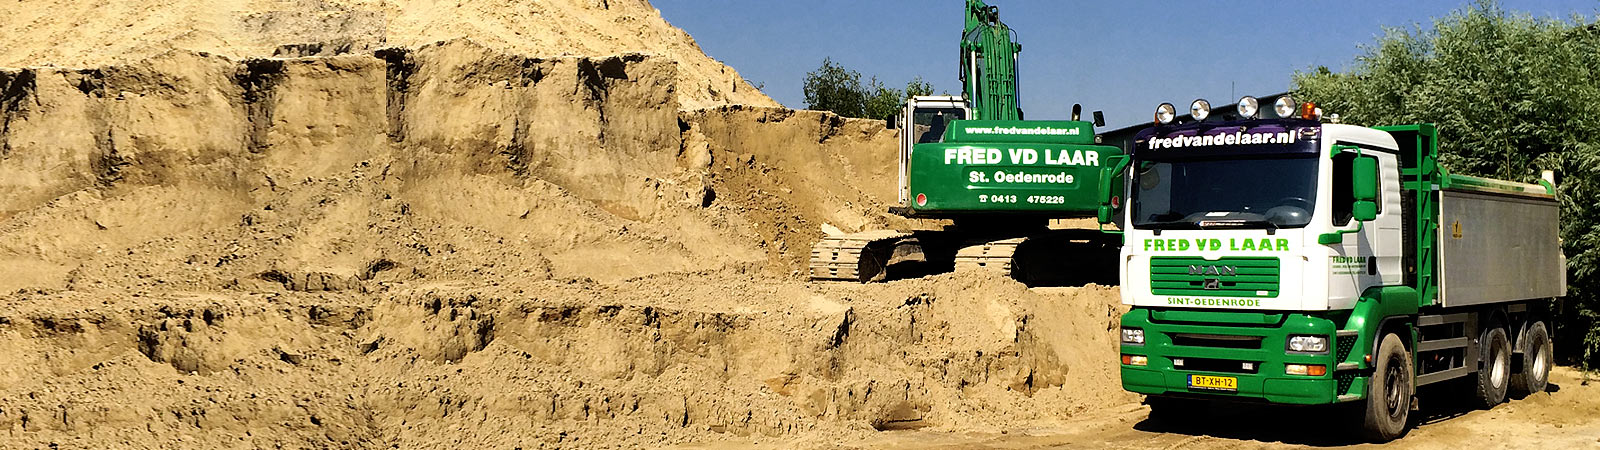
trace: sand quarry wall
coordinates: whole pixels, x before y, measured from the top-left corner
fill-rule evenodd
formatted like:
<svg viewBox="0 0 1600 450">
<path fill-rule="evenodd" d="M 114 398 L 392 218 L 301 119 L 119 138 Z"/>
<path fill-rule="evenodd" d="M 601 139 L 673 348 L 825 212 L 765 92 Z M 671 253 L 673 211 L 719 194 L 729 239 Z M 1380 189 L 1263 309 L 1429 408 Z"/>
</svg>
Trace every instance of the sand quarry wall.
<svg viewBox="0 0 1600 450">
<path fill-rule="evenodd" d="M 679 62 L 652 55 L 530 57 L 460 39 L 416 47 L 329 56 L 242 59 L 184 50 L 87 69 L 36 68 L 0 70 L 0 293 L 0 447 L 316 447 L 351 448 L 655 446 L 736 436 L 774 436 L 813 444 L 884 428 L 992 429 L 1050 423 L 1124 395 L 1115 389 L 1113 330 L 1119 309 L 1111 288 L 1031 290 L 1001 277 L 970 273 L 868 286 L 806 283 L 797 273 L 824 223 L 849 231 L 905 224 L 882 213 L 892 199 L 895 135 L 876 122 L 770 107 L 728 106 L 682 113 Z"/>
<path fill-rule="evenodd" d="M 704 54 L 691 36 L 668 23 L 647 0 L 476 0 L 471 2 L 428 0 L 121 0 L 114 2 L 71 0 L 20 0 L 7 5 L 6 14 L 0 14 L 0 36 L 20 37 L 0 40 L 0 67 L 56 66 L 61 67 L 91 67 L 141 61 L 175 49 L 241 58 L 368 54 L 384 48 L 416 48 L 439 41 L 469 38 L 491 47 L 521 54 L 554 55 L 606 55 L 643 52 L 673 61 L 681 66 L 673 81 L 679 87 L 673 94 L 687 110 L 729 104 L 779 107 L 734 70 Z"/>
<path fill-rule="evenodd" d="M 120 244 L 250 222 L 281 213 L 258 205 L 315 191 L 296 187 L 340 182 L 337 195 L 352 196 L 323 219 L 330 234 L 382 203 L 526 240 L 522 246 L 563 248 L 547 254 L 559 272 L 611 279 L 743 262 L 765 266 L 768 259 L 796 267 L 824 222 L 850 230 L 886 224 L 881 195 L 893 195 L 882 177 L 890 170 L 894 135 L 871 121 L 844 119 L 824 113 L 738 106 L 680 114 L 674 95 L 675 63 L 647 56 L 533 58 L 504 53 L 463 40 L 405 50 L 388 50 L 369 55 L 235 61 L 221 56 L 174 51 L 146 61 L 92 69 L 27 69 L 0 71 L 4 110 L 0 120 L 0 217 L 12 218 L 0 258 L 35 261 L 38 274 L 11 276 L 0 288 L 65 287 L 67 272 L 99 244 Z M 348 277 L 380 254 L 351 254 L 317 263 Z M 877 180 L 882 188 L 861 191 L 855 180 Z M 383 188 L 379 200 L 356 195 L 374 186 Z"/>
</svg>

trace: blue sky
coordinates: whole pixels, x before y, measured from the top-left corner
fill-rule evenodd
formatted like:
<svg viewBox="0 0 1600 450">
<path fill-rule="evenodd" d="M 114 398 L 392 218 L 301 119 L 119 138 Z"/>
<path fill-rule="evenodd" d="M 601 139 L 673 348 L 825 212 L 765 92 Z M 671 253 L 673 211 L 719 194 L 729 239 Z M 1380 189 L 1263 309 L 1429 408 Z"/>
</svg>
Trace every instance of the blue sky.
<svg viewBox="0 0 1600 450">
<path fill-rule="evenodd" d="M 1468 0 L 1440 1 L 1250 1 L 1200 2 L 1110 1 L 1105 2 L 990 0 L 1000 8 L 1001 19 L 1017 31 L 1023 46 L 1020 68 L 1022 103 L 1029 119 L 1064 119 L 1073 103 L 1082 103 L 1086 111 L 1103 110 L 1112 129 L 1148 120 L 1154 107 L 1165 100 L 1184 107 L 1194 98 L 1205 98 L 1217 105 L 1232 103 L 1238 96 L 1270 94 L 1287 90 L 1291 73 L 1321 65 L 1342 71 L 1387 27 L 1424 25 L 1466 5 Z M 803 108 L 802 81 L 806 72 L 816 69 L 827 56 L 846 67 L 898 86 L 918 74 L 939 89 L 959 94 L 957 48 L 962 22 L 962 0 L 815 0 L 791 1 L 721 0 L 653 0 L 668 21 L 690 33 L 708 54 L 729 64 L 779 102 L 794 108 Z M 1502 8 L 1543 17 L 1595 16 L 1600 10 L 1600 0 L 1505 0 Z"/>
</svg>

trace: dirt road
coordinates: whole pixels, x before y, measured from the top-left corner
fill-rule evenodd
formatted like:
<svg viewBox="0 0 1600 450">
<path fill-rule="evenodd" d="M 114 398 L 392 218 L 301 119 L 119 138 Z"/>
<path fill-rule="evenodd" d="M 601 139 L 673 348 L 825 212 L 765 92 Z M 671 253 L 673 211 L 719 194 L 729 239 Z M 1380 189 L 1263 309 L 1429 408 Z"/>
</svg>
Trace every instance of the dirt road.
<svg viewBox="0 0 1600 450">
<path fill-rule="evenodd" d="M 1135 403 L 1123 403 L 1064 420 L 1059 426 L 1014 430 L 997 433 L 958 433 L 918 430 L 885 431 L 857 441 L 831 443 L 807 442 L 803 439 L 767 442 L 749 440 L 685 446 L 691 448 L 801 447 L 890 450 L 929 449 L 956 450 L 1002 449 L 1266 449 L 1322 447 L 1375 448 L 1338 425 L 1343 416 L 1328 410 L 1239 406 L 1215 409 L 1189 423 L 1163 424 L 1147 420 L 1148 408 Z M 1381 447 L 1407 449 L 1567 449 L 1600 448 L 1600 379 L 1585 383 L 1579 371 L 1563 367 L 1555 370 L 1549 392 L 1515 399 L 1490 410 L 1476 410 L 1469 406 L 1440 400 L 1447 392 L 1422 398 L 1425 407 L 1416 413 L 1416 427 L 1401 440 Z"/>
<path fill-rule="evenodd" d="M 1127 449 L 1227 449 L 1335 447 L 1376 448 L 1338 425 L 1342 416 L 1333 411 L 1245 406 L 1213 409 L 1212 414 L 1179 424 L 1163 424 L 1147 420 L 1148 408 L 1135 404 L 1111 406 L 1082 421 L 1055 429 L 1022 430 L 995 435 L 954 435 L 913 431 L 888 433 L 842 447 L 851 448 L 894 449 L 930 448 L 947 449 L 1106 448 Z M 1450 394 L 1440 391 L 1431 398 L 1425 396 L 1415 428 L 1404 439 L 1383 447 L 1413 449 L 1508 448 L 1540 448 L 1545 449 L 1600 448 L 1600 382 L 1584 383 L 1578 370 L 1559 368 L 1553 374 L 1550 392 L 1513 400 L 1490 410 L 1473 410 L 1469 406 L 1438 399 Z"/>
</svg>

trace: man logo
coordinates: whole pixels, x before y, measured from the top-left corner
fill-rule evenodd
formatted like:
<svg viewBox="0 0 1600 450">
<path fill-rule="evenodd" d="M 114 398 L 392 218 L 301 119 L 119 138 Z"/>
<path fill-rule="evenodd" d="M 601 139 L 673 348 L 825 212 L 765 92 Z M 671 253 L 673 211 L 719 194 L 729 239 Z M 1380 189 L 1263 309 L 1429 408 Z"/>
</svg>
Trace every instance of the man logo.
<svg viewBox="0 0 1600 450">
<path fill-rule="evenodd" d="M 1228 276 L 1235 276 L 1238 269 L 1234 266 L 1200 265 L 1189 265 L 1189 275 L 1205 275 Z"/>
<path fill-rule="evenodd" d="M 1220 281 L 1215 278 L 1209 278 L 1204 280 L 1204 289 L 1209 290 L 1218 290 L 1221 288 Z"/>
</svg>

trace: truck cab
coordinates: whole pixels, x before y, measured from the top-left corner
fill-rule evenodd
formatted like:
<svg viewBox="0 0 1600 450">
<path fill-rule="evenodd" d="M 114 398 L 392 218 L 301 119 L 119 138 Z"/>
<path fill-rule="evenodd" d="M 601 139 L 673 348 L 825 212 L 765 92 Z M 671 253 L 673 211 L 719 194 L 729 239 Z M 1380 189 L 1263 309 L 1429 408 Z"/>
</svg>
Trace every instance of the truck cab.
<svg viewBox="0 0 1600 450">
<path fill-rule="evenodd" d="M 1212 125 L 1155 130 L 1136 140 L 1138 157 L 1130 169 L 1128 228 L 1125 232 L 1123 292 L 1126 304 L 1145 307 L 1218 308 L 1265 310 L 1323 311 L 1349 309 L 1367 287 L 1401 283 L 1401 206 L 1397 143 L 1391 135 L 1374 129 L 1291 118 L 1216 123 Z M 1359 158 L 1376 166 L 1378 185 L 1373 218 L 1355 221 L 1351 175 Z M 1337 236 L 1337 244 L 1316 245 Z"/>
</svg>

